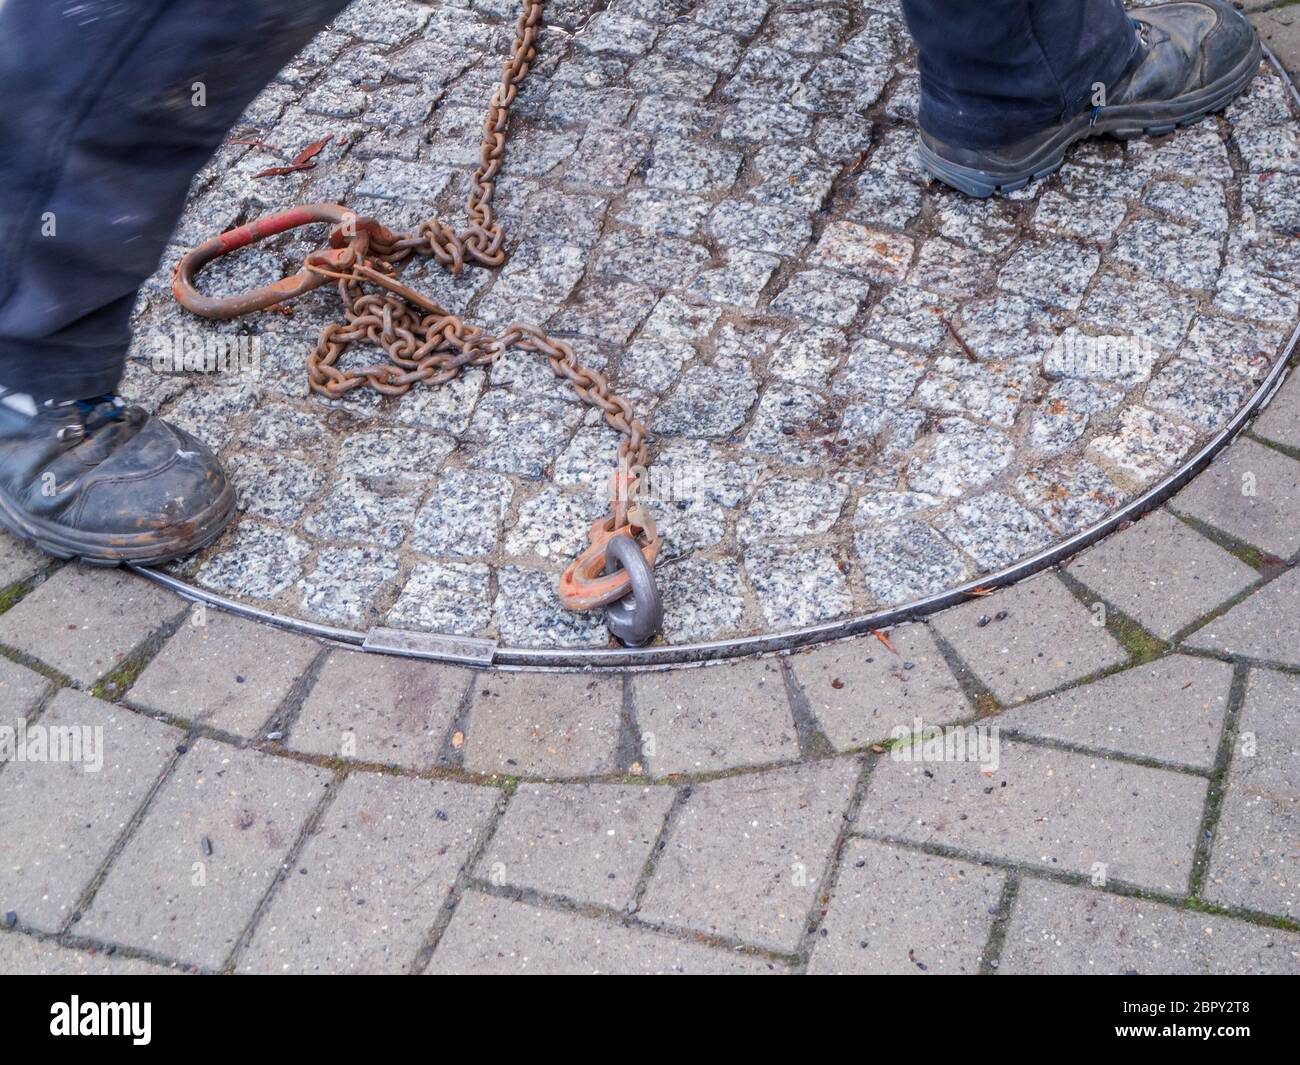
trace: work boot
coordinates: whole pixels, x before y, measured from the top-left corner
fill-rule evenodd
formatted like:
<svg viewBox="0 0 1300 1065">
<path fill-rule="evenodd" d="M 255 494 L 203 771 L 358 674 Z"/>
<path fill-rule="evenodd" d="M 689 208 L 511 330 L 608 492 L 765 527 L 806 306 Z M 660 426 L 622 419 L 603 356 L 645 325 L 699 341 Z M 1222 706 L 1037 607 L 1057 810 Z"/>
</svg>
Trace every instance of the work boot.
<svg viewBox="0 0 1300 1065">
<path fill-rule="evenodd" d="M 234 514 L 235 495 L 214 455 L 190 435 L 110 394 L 75 402 L 37 404 L 30 396 L 0 390 L 0 526 L 59 559 L 78 558 L 98 565 L 159 564 L 197 550 L 216 537 Z"/>
<path fill-rule="evenodd" d="M 918 158 L 925 170 L 937 179 L 972 196 L 983 198 L 995 192 L 1011 192 L 1060 168 L 1068 147 L 1077 140 L 1106 133 L 1120 138 L 1164 134 L 1223 108 L 1245 89 L 1259 66 L 1262 47 L 1250 22 L 1224 0 L 1188 0 L 1145 8 L 1130 12 L 1141 50 L 1133 68 L 1116 86 L 1107 87 L 1106 105 L 1085 110 L 1068 120 L 1008 146 L 989 149 L 969 149 L 948 145 L 922 131 Z"/>
</svg>

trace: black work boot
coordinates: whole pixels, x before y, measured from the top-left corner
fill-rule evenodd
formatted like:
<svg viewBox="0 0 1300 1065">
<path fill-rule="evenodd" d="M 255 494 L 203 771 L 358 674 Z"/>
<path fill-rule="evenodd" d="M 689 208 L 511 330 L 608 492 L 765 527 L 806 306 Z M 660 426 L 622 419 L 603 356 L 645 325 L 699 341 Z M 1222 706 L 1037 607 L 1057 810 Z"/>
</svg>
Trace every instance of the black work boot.
<svg viewBox="0 0 1300 1065">
<path fill-rule="evenodd" d="M 0 391 L 0 526 L 51 555 L 107 565 L 127 563 L 154 565 L 188 554 L 214 539 L 234 514 L 235 495 L 213 453 L 188 434 L 110 394 L 76 402 L 36 404 L 29 396 Z"/>
<path fill-rule="evenodd" d="M 1164 134 L 1223 108 L 1245 89 L 1259 66 L 1262 52 L 1258 37 L 1248 20 L 1224 0 L 1187 0 L 1130 11 L 1131 20 L 1139 37 L 1140 53 L 1134 66 L 1119 84 L 1108 88 L 1105 105 L 1083 111 L 1069 120 L 1008 146 L 989 149 L 969 149 L 948 145 L 922 131 L 919 162 L 934 178 L 980 199 L 993 193 L 1013 191 L 1060 168 L 1067 148 L 1077 140 L 1106 133 L 1122 138 Z"/>
</svg>

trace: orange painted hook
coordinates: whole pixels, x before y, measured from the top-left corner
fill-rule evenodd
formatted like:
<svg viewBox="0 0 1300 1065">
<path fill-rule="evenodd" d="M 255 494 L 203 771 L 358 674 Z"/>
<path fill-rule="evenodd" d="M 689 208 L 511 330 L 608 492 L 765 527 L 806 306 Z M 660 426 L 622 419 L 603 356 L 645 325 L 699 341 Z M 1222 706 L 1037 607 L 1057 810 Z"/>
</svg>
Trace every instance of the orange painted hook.
<svg viewBox="0 0 1300 1065">
<path fill-rule="evenodd" d="M 593 523 L 589 531 L 590 544 L 569 566 L 557 584 L 557 592 L 564 607 L 576 611 L 586 611 L 610 604 L 622 598 L 631 591 L 630 577 L 626 569 L 606 574 L 606 547 L 610 539 L 621 534 L 626 534 L 636 540 L 638 528 L 631 524 L 616 527 L 612 517 L 604 517 Z M 662 545 L 662 537 L 656 535 L 647 543 L 638 545 L 647 563 L 653 567 Z"/>
<path fill-rule="evenodd" d="M 391 234 L 372 219 L 359 217 L 349 209 L 337 204 L 317 203 L 298 207 L 259 219 L 210 239 L 185 254 L 175 268 L 173 275 L 173 291 L 178 302 L 188 310 L 208 318 L 229 319 L 293 299 L 330 282 L 329 277 L 309 269 L 241 295 L 222 298 L 208 296 L 198 291 L 195 282 L 196 275 L 212 261 L 246 246 L 294 228 L 319 222 L 334 223 L 337 228 L 330 235 L 332 250 L 313 253 L 308 262 L 343 270 L 364 258 L 372 234 L 391 238 Z M 350 236 L 343 233 L 345 224 L 351 232 Z"/>
</svg>

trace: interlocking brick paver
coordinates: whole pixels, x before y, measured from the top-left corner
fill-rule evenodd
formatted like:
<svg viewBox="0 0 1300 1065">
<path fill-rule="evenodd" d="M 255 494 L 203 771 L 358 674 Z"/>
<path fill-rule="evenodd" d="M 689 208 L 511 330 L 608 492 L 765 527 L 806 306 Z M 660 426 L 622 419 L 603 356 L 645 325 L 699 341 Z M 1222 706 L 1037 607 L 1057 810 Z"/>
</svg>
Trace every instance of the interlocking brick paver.
<svg viewBox="0 0 1300 1065">
<path fill-rule="evenodd" d="M 77 565 L 66 565 L 0 618 L 0 642 L 41 660 L 86 687 L 118 666 L 139 643 L 185 607 L 180 599 L 132 575 Z"/>
<path fill-rule="evenodd" d="M 138 829 L 115 860 L 106 879 L 75 931 L 141 948 L 213 969 L 223 963 L 289 854 L 307 818 L 322 797 L 332 774 L 308 765 L 203 738 L 188 750 L 154 799 Z"/>
<path fill-rule="evenodd" d="M 996 765 L 976 762 L 902 761 L 896 755 L 911 754 L 911 748 L 881 758 L 873 772 L 858 823 L 864 833 L 946 846 L 1059 871 L 1106 878 L 1171 892 L 1186 892 L 1208 781 L 1181 773 L 1111 761 L 1002 739 L 996 749 Z"/>
<path fill-rule="evenodd" d="M 622 678 L 616 675 L 517 673 L 493 673 L 474 678 L 474 699 L 465 739 L 465 768 L 474 772 L 532 776 L 582 776 L 614 772 L 621 724 Z"/>
<path fill-rule="evenodd" d="M 1241 540 L 1286 559 L 1300 550 L 1300 462 L 1252 440 L 1243 438 L 1237 440 L 1169 504 L 1175 509 L 1199 519 Z"/>
<path fill-rule="evenodd" d="M 0 934 L 0 973 L 10 975 L 72 976 L 159 975 L 174 971 L 156 964 L 115 954 L 111 957 L 105 953 L 66 948 L 47 940 L 43 941 L 20 933 Z"/>
<path fill-rule="evenodd" d="M 757 973 L 780 971 L 780 965 L 724 948 L 714 948 L 639 929 L 470 891 L 463 897 L 426 970 L 429 974 L 582 974 Z"/>
<path fill-rule="evenodd" d="M 41 700 L 55 685 L 40 674 L 0 657 L 0 726 L 16 727 L 18 723 L 34 710 Z"/>
<path fill-rule="evenodd" d="M 1199 657 L 1171 655 L 1007 711 L 988 723 L 999 725 L 1004 732 L 1039 737 L 1208 769 L 1214 767 L 1233 671 L 1230 665 Z"/>
<path fill-rule="evenodd" d="M 889 739 L 893 727 L 900 725 L 911 727 L 918 716 L 927 724 L 943 724 L 968 717 L 973 711 L 925 625 L 915 624 L 892 629 L 887 635 L 897 654 L 870 635 L 829 645 L 790 658 L 791 667 L 808 701 L 810 710 L 834 746 L 841 751 Z"/>
<path fill-rule="evenodd" d="M 1296 417 L 1296 412 L 1300 407 L 1300 374 L 1293 369 L 1285 382 L 1272 399 L 1268 407 L 1251 425 L 1251 430 L 1254 434 L 1289 447 L 1300 449 L 1300 421 Z"/>
<path fill-rule="evenodd" d="M 1251 673 L 1228 774 L 1228 785 L 1215 834 L 1205 896 L 1215 902 L 1300 919 L 1300 855 L 1295 841 L 1300 838 L 1300 697 L 1300 678 L 1258 669 Z"/>
<path fill-rule="evenodd" d="M 1163 904 L 1086 889 L 1028 879 L 1023 882 L 1013 908 L 998 971 L 1007 974 L 1192 974 L 1293 974 L 1300 970 L 1300 935 L 1225 918 L 1176 909 Z"/>
<path fill-rule="evenodd" d="M 1258 579 L 1257 572 L 1165 511 L 1156 511 L 1072 561 L 1068 572 L 1161 639 L 1168 639 L 1221 602 L 1228 600 Z"/>
<path fill-rule="evenodd" d="M 1260 588 L 1220 617 L 1212 621 L 1186 639 L 1187 646 L 1300 666 L 1300 569 L 1293 569 Z"/>
<path fill-rule="evenodd" d="M 943 974 L 975 974 L 993 922 L 1004 880 L 1003 873 L 973 864 L 931 856 L 867 840 L 852 839 L 843 850 L 838 881 L 818 937 L 815 941 L 808 971 L 814 974 Z"/>
<path fill-rule="evenodd" d="M 797 758 L 798 745 L 779 660 L 765 659 L 692 669 L 638 674 L 632 680 L 636 713 L 642 739 L 642 759 L 651 775 L 693 773 Z"/>
<path fill-rule="evenodd" d="M 639 913 L 643 918 L 739 940 L 746 943 L 789 952 L 797 950 L 821 880 L 827 868 L 860 768 L 857 759 L 846 758 L 695 784 L 662 850 Z"/>
<path fill-rule="evenodd" d="M 53 755 L 54 729 L 75 730 L 82 754 L 80 761 L 14 760 L 0 775 L 0 913 L 14 911 L 24 926 L 56 932 L 73 912 L 79 898 L 183 739 L 181 731 L 73 691 L 60 692 L 26 735 L 25 758 L 34 758 L 39 742 L 47 759 Z M 63 740 L 73 741 L 73 732 L 61 732 L 60 749 L 75 752 L 77 745 L 65 746 Z"/>
<path fill-rule="evenodd" d="M 331 756 L 344 756 L 361 761 L 424 768 L 432 768 L 473 676 L 468 670 L 422 661 L 338 650 L 331 652 L 289 733 L 288 744 L 294 750 Z"/>
<path fill-rule="evenodd" d="M 1251 20 L 1256 26 L 1265 42 L 1294 78 L 1300 71 L 1300 24 L 1294 12 L 1283 9 L 1259 12 L 1251 15 Z M 1251 0 L 1246 10 L 1261 6 L 1258 0 Z"/>
<path fill-rule="evenodd" d="M 8 533 L 0 532 L 0 591 L 39 572 L 50 560 L 31 546 L 12 537 Z"/>
<path fill-rule="evenodd" d="M 638 880 L 657 840 L 675 793 L 672 788 L 627 786 L 608 784 L 576 785 L 524 784 L 517 790 L 476 869 L 477 875 L 496 884 L 527 888 L 615 908 L 623 908 L 632 903 Z"/>
<path fill-rule="evenodd" d="M 1011 703 L 1042 693 L 1124 661 L 1124 651 L 1103 626 L 1094 623 L 1095 617 L 1053 575 L 1045 574 L 936 615 L 933 623 L 936 631 L 953 646 L 960 657 L 1002 703 Z"/>
<path fill-rule="evenodd" d="M 132 688 L 129 697 L 132 704 L 184 718 L 244 736 L 255 736 L 320 650 L 312 641 L 267 626 L 216 611 L 193 612 L 148 666 Z"/>
<path fill-rule="evenodd" d="M 273 899 L 238 967 L 243 972 L 280 973 L 399 973 L 408 970 L 434 924 L 459 871 L 483 833 L 500 796 L 498 789 L 448 782 L 393 778 L 376 774 L 354 773 L 346 780 Z"/>
</svg>

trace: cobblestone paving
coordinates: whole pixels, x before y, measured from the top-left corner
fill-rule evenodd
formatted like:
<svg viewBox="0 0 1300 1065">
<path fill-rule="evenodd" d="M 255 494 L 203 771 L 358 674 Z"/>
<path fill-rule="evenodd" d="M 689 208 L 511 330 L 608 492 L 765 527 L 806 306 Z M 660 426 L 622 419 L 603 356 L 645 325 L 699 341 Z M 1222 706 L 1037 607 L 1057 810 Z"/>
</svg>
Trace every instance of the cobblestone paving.
<svg viewBox="0 0 1300 1065">
<path fill-rule="evenodd" d="M 915 625 L 788 655 L 659 672 L 503 673 L 361 654 L 189 605 L 134 577 L 57 563 L 0 537 L 0 911 L 0 972 L 505 972 L 1300 973 L 1300 744 L 1300 435 L 1300 377 L 1293 372 L 1263 415 L 1196 480 L 1165 507 L 1053 570 Z M 918 726 L 995 725 L 976 761 L 926 755 L 898 731 Z"/>
<path fill-rule="evenodd" d="M 1003 567 L 1099 519 L 1168 472 L 1244 403 L 1300 318 L 1300 273 L 1286 237 L 1298 226 L 1296 115 L 1282 80 L 1269 68 L 1226 114 L 1152 142 L 1092 142 L 1075 150 L 1061 174 L 1005 200 L 976 202 L 924 181 L 911 164 L 917 91 L 910 41 L 891 0 L 785 5 L 759 0 L 564 0 L 548 4 L 539 60 L 518 101 L 498 202 L 510 236 L 508 265 L 453 279 L 429 262 L 408 269 L 409 283 L 490 328 L 521 317 L 574 340 L 585 363 L 608 371 L 654 432 L 667 560 L 660 568 L 669 644 L 792 629 L 918 598 Z M 303 361 L 319 329 L 340 313 L 335 294 L 323 289 L 280 313 L 217 326 L 185 315 L 170 300 L 166 274 L 184 247 L 230 225 L 305 200 L 341 200 L 400 229 L 432 214 L 459 220 L 487 97 L 511 35 L 514 0 L 357 0 L 253 105 L 239 131 L 290 151 L 332 133 L 315 171 L 256 180 L 277 158 L 256 147 L 226 146 L 200 177 L 163 268 L 142 297 L 127 391 L 219 447 L 241 494 L 241 520 L 218 544 L 176 571 L 201 587 L 288 615 L 363 630 L 375 625 L 496 638 L 512 646 L 599 647 L 609 639 L 599 618 L 569 616 L 557 606 L 552 584 L 599 514 L 616 436 L 578 405 L 542 363 L 517 353 L 444 387 L 391 398 L 356 392 L 334 403 L 306 395 Z M 151 367 L 161 345 L 243 337 L 261 344 L 260 374 L 158 376 Z M 204 282 L 213 293 L 239 291 L 294 271 L 319 234 L 298 233 L 213 266 Z"/>
</svg>

